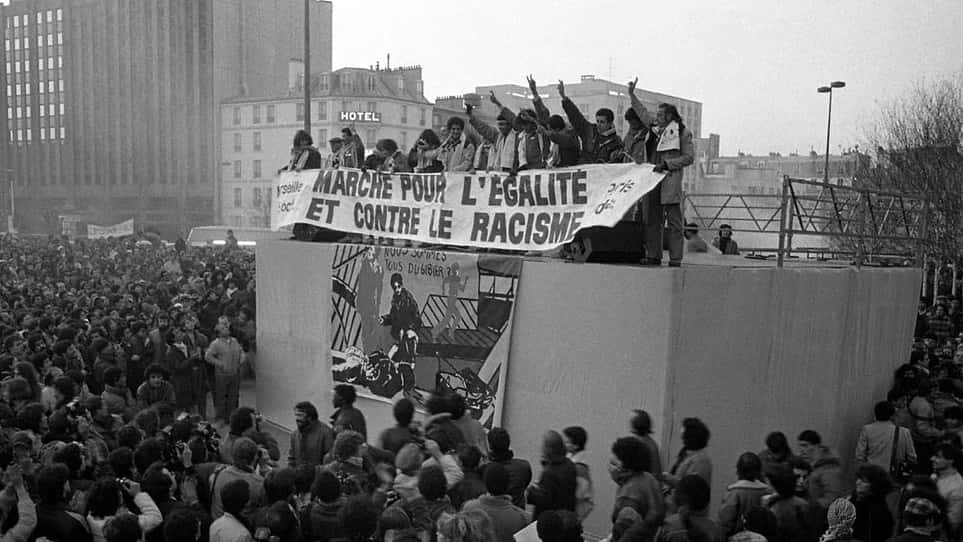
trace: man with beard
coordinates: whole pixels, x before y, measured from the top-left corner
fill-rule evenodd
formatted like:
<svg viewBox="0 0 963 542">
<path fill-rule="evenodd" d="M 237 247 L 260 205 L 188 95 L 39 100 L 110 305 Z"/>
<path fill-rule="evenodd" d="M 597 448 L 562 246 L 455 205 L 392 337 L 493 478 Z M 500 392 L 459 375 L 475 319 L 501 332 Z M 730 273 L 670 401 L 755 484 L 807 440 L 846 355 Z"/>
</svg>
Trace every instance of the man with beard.
<svg viewBox="0 0 963 542">
<path fill-rule="evenodd" d="M 159 312 L 156 317 L 156 327 L 150 332 L 149 337 L 152 354 L 151 363 L 155 363 L 165 367 L 169 372 L 171 369 L 166 362 L 167 352 L 166 338 L 170 325 L 170 319 L 168 314 L 164 312 Z"/>
<path fill-rule="evenodd" d="M 297 428 L 291 435 L 288 462 L 289 468 L 296 468 L 302 465 L 319 466 L 326 454 L 331 450 L 334 440 L 334 432 L 328 425 L 320 421 L 317 409 L 309 402 L 298 402 L 294 409 Z"/>
<path fill-rule="evenodd" d="M 389 314 L 382 316 L 380 321 L 383 326 L 391 326 L 391 335 L 397 342 L 401 361 L 408 361 L 413 362 L 416 354 L 418 338 L 417 331 L 422 325 L 419 312 L 419 305 L 410 292 L 403 287 L 403 281 L 401 273 L 393 273 L 389 281 L 394 292 L 391 302 L 391 306 Z M 394 358 L 395 354 L 389 351 L 389 356 Z"/>
</svg>

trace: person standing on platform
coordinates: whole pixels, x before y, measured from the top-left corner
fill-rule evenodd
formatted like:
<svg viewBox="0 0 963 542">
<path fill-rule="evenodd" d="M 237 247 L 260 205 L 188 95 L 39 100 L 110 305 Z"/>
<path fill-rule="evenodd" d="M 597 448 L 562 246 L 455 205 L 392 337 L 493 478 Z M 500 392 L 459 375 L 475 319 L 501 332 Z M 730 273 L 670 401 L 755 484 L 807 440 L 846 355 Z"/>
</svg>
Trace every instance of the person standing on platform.
<svg viewBox="0 0 963 542">
<path fill-rule="evenodd" d="M 229 418 L 231 412 L 238 407 L 239 401 L 240 372 L 242 352 L 240 344 L 231 334 L 230 324 L 228 318 L 222 316 L 218 320 L 215 330 L 217 337 L 210 345 L 205 355 L 205 360 L 215 367 L 214 394 L 215 418 L 226 422 Z"/>
<path fill-rule="evenodd" d="M 305 170 L 320 169 L 322 165 L 322 161 L 320 153 L 313 145 L 313 141 L 312 137 L 309 133 L 302 129 L 297 131 L 294 137 L 292 153 L 290 162 L 280 171 L 298 171 Z"/>
<path fill-rule="evenodd" d="M 360 168 L 363 164 L 365 153 L 364 145 L 360 137 L 353 128 L 350 126 L 342 129 L 342 144 L 336 155 L 337 167 L 354 168 Z"/>
<path fill-rule="evenodd" d="M 685 168 L 694 162 L 693 137 L 692 132 L 685 126 L 675 105 L 664 103 L 659 105 L 656 114 L 656 125 L 652 131 L 658 136 L 655 152 L 651 157 L 655 173 L 665 173 L 663 180 L 643 198 L 643 205 L 646 210 L 646 256 L 641 263 L 645 265 L 661 265 L 663 245 L 663 238 L 666 237 L 669 250 L 669 266 L 680 267 L 684 252 L 682 204 L 682 187 Z M 633 92 L 631 98 L 634 110 L 639 111 L 645 109 Z"/>
<path fill-rule="evenodd" d="M 712 245 L 724 255 L 738 255 L 740 254 L 737 242 L 732 237 L 732 227 L 727 224 L 722 224 L 719 229 L 718 237 L 713 240 Z"/>
<path fill-rule="evenodd" d="M 342 138 L 338 137 L 334 137 L 329 140 L 330 155 L 324 158 L 323 165 L 323 169 L 337 169 L 340 165 L 339 155 L 343 144 Z"/>
<path fill-rule="evenodd" d="M 623 144 L 614 127 L 614 113 L 609 108 L 600 108 L 595 115 L 596 123 L 590 123 L 581 112 L 576 104 L 566 97 L 564 83 L 560 80 L 557 87 L 558 93 L 562 100 L 563 109 L 568 117 L 570 123 L 580 139 L 582 151 L 580 161 L 587 164 L 598 163 L 621 163 L 623 156 Z"/>
</svg>

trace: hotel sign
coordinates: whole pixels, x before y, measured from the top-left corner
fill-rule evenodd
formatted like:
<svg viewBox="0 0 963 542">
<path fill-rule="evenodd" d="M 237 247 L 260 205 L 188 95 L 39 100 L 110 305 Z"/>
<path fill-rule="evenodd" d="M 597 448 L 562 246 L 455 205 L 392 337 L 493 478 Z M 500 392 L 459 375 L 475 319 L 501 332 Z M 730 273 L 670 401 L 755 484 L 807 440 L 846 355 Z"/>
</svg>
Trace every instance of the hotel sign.
<svg viewBox="0 0 963 542">
<path fill-rule="evenodd" d="M 368 111 L 361 112 L 355 111 L 342 111 L 340 114 L 340 121 L 345 122 L 381 123 L 381 118 L 380 113 Z"/>
</svg>

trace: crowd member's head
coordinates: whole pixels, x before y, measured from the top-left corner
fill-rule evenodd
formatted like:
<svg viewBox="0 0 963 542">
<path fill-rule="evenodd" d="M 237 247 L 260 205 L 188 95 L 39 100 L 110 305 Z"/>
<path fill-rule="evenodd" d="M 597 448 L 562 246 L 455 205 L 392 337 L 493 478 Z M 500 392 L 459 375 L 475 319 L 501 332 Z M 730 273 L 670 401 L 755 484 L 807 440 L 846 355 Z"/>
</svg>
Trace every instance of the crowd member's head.
<svg viewBox="0 0 963 542">
<path fill-rule="evenodd" d="M 633 410 L 633 415 L 630 421 L 630 426 L 632 434 L 641 437 L 649 436 L 652 432 L 652 423 L 650 415 L 645 410 Z"/>
<path fill-rule="evenodd" d="M 916 497 L 908 500 L 903 511 L 903 517 L 906 527 L 927 533 L 934 533 L 940 530 L 943 521 L 943 515 L 939 507 L 931 499 Z"/>
<path fill-rule="evenodd" d="M 30 431 L 37 434 L 42 434 L 46 432 L 47 426 L 44 414 L 45 408 L 39 403 L 29 403 L 20 409 L 16 416 L 15 423 L 19 429 Z"/>
<path fill-rule="evenodd" d="M 145 371 L 145 376 L 147 379 L 148 385 L 153 388 L 159 388 L 163 386 L 169 375 L 168 371 L 160 364 L 150 364 Z"/>
<path fill-rule="evenodd" d="M 332 448 L 332 455 L 339 461 L 347 461 L 355 457 L 360 457 L 364 440 L 360 433 L 349 430 L 345 430 L 338 433 Z"/>
<path fill-rule="evenodd" d="M 151 437 L 156 434 L 160 427 L 160 419 L 157 411 L 151 408 L 150 408 L 139 411 L 135 416 L 133 424 L 137 428 L 147 437 Z"/>
<path fill-rule="evenodd" d="M 16 406 L 35 401 L 36 395 L 29 382 L 24 377 L 14 377 L 6 383 L 5 393 L 7 400 L 11 405 Z"/>
<path fill-rule="evenodd" d="M 184 542 L 196 542 L 202 537 L 201 526 L 201 521 L 192 511 L 180 509 L 182 510 L 176 510 L 168 516 L 164 518 L 163 531 L 165 540 Z"/>
<path fill-rule="evenodd" d="M 143 534 L 137 516 L 127 512 L 115 516 L 106 522 L 103 528 L 104 536 L 107 542 L 139 542 Z"/>
<path fill-rule="evenodd" d="M 264 480 L 263 484 L 265 495 L 269 502 L 284 501 L 290 501 L 295 492 L 295 470 L 287 467 L 270 471 Z"/>
<path fill-rule="evenodd" d="M 452 393 L 449 399 L 449 409 L 453 420 L 459 420 L 467 413 L 467 406 L 465 398 L 461 395 L 456 393 Z"/>
<path fill-rule="evenodd" d="M 831 503 L 827 511 L 827 523 L 828 527 L 823 539 L 832 540 L 842 540 L 851 539 L 853 533 L 852 528 L 856 518 L 856 509 L 853 503 L 849 499 L 843 498 L 839 498 Z"/>
<path fill-rule="evenodd" d="M 656 113 L 656 123 L 661 127 L 665 127 L 672 122 L 676 122 L 679 126 L 680 134 L 683 128 L 683 122 L 676 106 L 666 103 L 661 103 L 658 107 Z"/>
<path fill-rule="evenodd" d="M 433 149 L 437 148 L 441 145 L 441 141 L 435 132 L 431 129 L 427 129 L 422 131 L 416 144 L 417 147 L 423 149 Z"/>
<path fill-rule="evenodd" d="M 821 436 L 816 432 L 812 430 L 806 430 L 799 434 L 798 440 L 800 456 L 811 463 L 815 463 L 822 456 L 822 443 Z"/>
<path fill-rule="evenodd" d="M 761 535 L 768 540 L 776 540 L 779 532 L 779 527 L 778 522 L 775 516 L 769 509 L 762 506 L 753 506 L 744 514 L 743 523 L 745 530 Z"/>
<path fill-rule="evenodd" d="M 646 128 L 635 110 L 630 108 L 625 112 L 624 117 L 633 131 L 637 131 L 642 130 Z"/>
<path fill-rule="evenodd" d="M 401 398 L 393 405 L 393 415 L 398 426 L 403 427 L 407 427 L 411 424 L 415 412 L 414 403 L 407 398 Z"/>
<path fill-rule="evenodd" d="M 478 448 L 474 446 L 462 446 L 458 453 L 459 463 L 461 464 L 463 472 L 477 472 L 481 464 L 482 454 Z"/>
<path fill-rule="evenodd" d="M 510 459 L 512 456 L 510 435 L 506 429 L 500 427 L 496 427 L 489 431 L 487 438 L 488 439 L 490 459 L 494 461 Z"/>
<path fill-rule="evenodd" d="M 253 408 L 242 406 L 233 411 L 229 417 L 229 431 L 231 435 L 240 436 L 250 429 L 256 429 L 256 412 Z"/>
<path fill-rule="evenodd" d="M 357 396 L 354 386 L 347 384 L 340 384 L 334 387 L 333 404 L 334 408 L 341 408 L 353 406 Z"/>
<path fill-rule="evenodd" d="M 70 489 L 69 484 L 69 469 L 63 464 L 55 463 L 41 469 L 37 477 L 37 493 L 40 503 L 50 506 L 55 506 L 67 502 Z"/>
<path fill-rule="evenodd" d="M 947 429 L 954 430 L 963 429 L 963 408 L 956 406 L 950 406 L 944 412 L 944 419 Z"/>
<path fill-rule="evenodd" d="M 134 425 L 126 425 L 117 430 L 117 434 L 118 446 L 122 447 L 126 447 L 132 450 L 137 448 L 137 447 L 143 439 L 143 432 Z"/>
<path fill-rule="evenodd" d="M 499 132 L 503 136 L 507 136 L 512 130 L 512 124 L 504 114 L 500 112 L 496 119 L 496 126 Z"/>
<path fill-rule="evenodd" d="M 338 514 L 338 519 L 343 526 L 347 537 L 350 542 L 366 542 L 377 531 L 379 511 L 368 496 L 356 496 L 347 500 Z"/>
<path fill-rule="evenodd" d="M 542 456 L 543 460 L 549 463 L 556 463 L 563 460 L 566 455 L 564 441 L 561 435 L 555 431 L 547 431 L 543 437 L 542 446 Z"/>
<path fill-rule="evenodd" d="M 745 452 L 738 458 L 736 466 L 737 475 L 740 480 L 752 481 L 756 481 L 761 478 L 762 470 L 762 462 L 757 454 L 750 452 Z"/>
<path fill-rule="evenodd" d="M 118 367 L 109 367 L 104 372 L 104 382 L 105 386 L 110 386 L 113 388 L 118 388 L 123 387 L 126 385 L 124 373 L 122 369 Z"/>
<path fill-rule="evenodd" d="M 710 436 L 710 432 L 707 426 L 698 418 L 687 418 L 683 420 L 683 430 L 681 439 L 685 450 L 692 451 L 696 451 L 703 450 L 708 444 Z"/>
<path fill-rule="evenodd" d="M 563 429 L 562 433 L 567 454 L 574 455 L 585 450 L 588 437 L 586 430 L 580 426 L 571 426 Z"/>
<path fill-rule="evenodd" d="M 330 151 L 333 154 L 339 152 L 343 146 L 343 139 L 339 137 L 335 137 L 328 140 Z"/>
<path fill-rule="evenodd" d="M 788 458 L 791 454 L 791 449 L 789 445 L 788 440 L 784 433 L 776 431 L 768 434 L 765 440 L 765 444 L 767 449 L 775 458 L 780 459 Z"/>
<path fill-rule="evenodd" d="M 104 518 L 115 515 L 123 502 L 123 488 L 119 482 L 114 478 L 101 478 L 92 485 L 88 494 L 88 510 L 89 514 L 96 518 Z"/>
<path fill-rule="evenodd" d="M 311 491 L 312 497 L 323 503 L 332 503 L 338 501 L 341 496 L 341 486 L 337 477 L 331 472 L 327 470 L 322 470 L 316 477 L 311 487 Z"/>
<path fill-rule="evenodd" d="M 684 509 L 689 512 L 702 512 L 707 508 L 710 502 L 710 487 L 703 477 L 696 475 L 685 475 L 679 482 L 674 495 L 674 499 L 676 504 L 680 509 Z"/>
<path fill-rule="evenodd" d="M 409 476 L 415 476 L 420 469 L 423 459 L 423 454 L 418 444 L 414 443 L 406 443 L 399 451 L 395 458 L 395 466 L 398 471 Z"/>
<path fill-rule="evenodd" d="M 503 465 L 496 463 L 490 463 L 484 468 L 483 480 L 488 494 L 494 496 L 500 496 L 507 495 L 510 487 L 510 480 L 508 472 Z"/>
<path fill-rule="evenodd" d="M 614 121 L 615 117 L 613 111 L 608 108 L 600 108 L 596 113 L 596 124 L 599 132 L 603 134 L 613 129 L 614 129 Z"/>
<path fill-rule="evenodd" d="M 69 403 L 76 397 L 78 389 L 77 383 L 71 378 L 67 376 L 62 376 L 55 379 L 53 383 L 55 404 L 56 409 L 62 408 Z"/>
<path fill-rule="evenodd" d="M 796 493 L 796 476 L 790 467 L 782 464 L 778 464 L 770 467 L 767 472 L 767 478 L 769 483 L 773 488 L 778 496 L 785 499 L 792 498 Z"/>
<path fill-rule="evenodd" d="M 176 480 L 168 470 L 160 463 L 156 463 L 149 468 L 142 478 L 141 483 L 142 489 L 146 493 L 158 504 L 171 500 L 176 489 Z"/>
<path fill-rule="evenodd" d="M 858 467 L 856 471 L 856 481 L 855 490 L 857 495 L 865 497 L 869 496 L 884 497 L 890 493 L 893 484 L 887 470 L 874 464 L 863 464 Z"/>
<path fill-rule="evenodd" d="M 418 480 L 418 489 L 424 499 L 431 501 L 438 501 L 442 499 L 446 496 L 447 488 L 447 483 L 443 471 L 438 466 L 429 466 L 421 469 Z"/>
<path fill-rule="evenodd" d="M 542 542 L 580 542 L 583 540 L 581 523 L 573 512 L 565 510 L 553 510 L 541 513 L 537 519 L 536 528 L 536 532 Z"/>
<path fill-rule="evenodd" d="M 449 118 L 446 124 L 446 127 L 450 136 L 454 140 L 460 139 L 464 130 L 464 120 L 459 117 L 453 117 L 455 116 Z"/>
<path fill-rule="evenodd" d="M 641 440 L 633 437 L 623 437 L 614 442 L 611 449 L 612 455 L 609 464 L 610 476 L 618 483 L 624 483 L 629 477 L 650 470 L 650 458 L 647 448 Z"/>
<path fill-rule="evenodd" d="M 469 510 L 452 515 L 444 513 L 437 523 L 439 542 L 486 542 L 496 540 L 494 526 L 489 515 L 480 510 Z"/>
<path fill-rule="evenodd" d="M 812 465 L 805 459 L 801 457 L 795 457 L 790 460 L 789 467 L 793 474 L 796 484 L 795 491 L 797 496 L 806 497 L 808 490 L 808 478 L 812 471 Z"/>
<path fill-rule="evenodd" d="M 376 146 L 376 151 L 381 157 L 388 158 L 395 154 L 398 150 L 398 146 L 396 142 L 392 139 L 382 139 L 377 141 Z"/>
<path fill-rule="evenodd" d="M 293 142 L 293 146 L 296 150 L 300 150 L 313 145 L 313 139 L 311 135 L 305 130 L 301 129 L 296 132 Z"/>
<path fill-rule="evenodd" d="M 145 473 L 150 466 L 164 459 L 164 444 L 157 438 L 152 437 L 144 440 L 138 445 L 133 454 L 133 459 L 134 465 L 138 473 Z"/>
<path fill-rule="evenodd" d="M 290 542 L 299 539 L 298 520 L 288 502 L 280 501 L 275 501 L 268 509 L 265 524 L 270 529 L 272 536 L 277 536 L 281 542 Z"/>
<path fill-rule="evenodd" d="M 305 430 L 318 419 L 319 415 L 316 408 L 312 403 L 305 401 L 296 404 L 294 409 L 296 425 L 301 430 Z"/>
<path fill-rule="evenodd" d="M 221 489 L 220 494 L 223 510 L 236 518 L 241 518 L 241 514 L 250 497 L 250 488 L 247 481 L 241 479 L 237 479 L 229 482 Z"/>
<path fill-rule="evenodd" d="M 305 495 L 310 495 L 315 476 L 315 470 L 313 466 L 309 464 L 303 464 L 298 466 L 294 470 L 294 484 L 296 494 L 300 496 Z"/>
<path fill-rule="evenodd" d="M 251 439 L 247 437 L 241 437 L 235 441 L 233 452 L 232 462 L 234 466 L 244 469 L 249 469 L 254 467 L 259 458 L 259 450 L 257 444 Z"/>
<path fill-rule="evenodd" d="M 957 470 L 961 464 L 961 458 L 963 458 L 963 453 L 957 448 L 948 444 L 942 443 L 937 446 L 931 460 L 933 471 L 940 474 Z"/>
<path fill-rule="evenodd" d="M 133 478 L 133 453 L 131 449 L 125 446 L 122 446 L 111 451 L 108 457 L 108 462 L 114 475 L 123 478 Z"/>
</svg>

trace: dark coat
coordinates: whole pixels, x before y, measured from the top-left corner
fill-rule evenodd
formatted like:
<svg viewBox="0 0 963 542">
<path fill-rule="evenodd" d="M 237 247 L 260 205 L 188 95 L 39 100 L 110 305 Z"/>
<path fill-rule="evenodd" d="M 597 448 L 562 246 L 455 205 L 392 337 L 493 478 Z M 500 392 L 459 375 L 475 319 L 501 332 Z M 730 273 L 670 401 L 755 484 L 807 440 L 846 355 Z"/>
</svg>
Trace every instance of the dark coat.
<svg viewBox="0 0 963 542">
<path fill-rule="evenodd" d="M 305 464 L 316 466 L 321 464 L 325 455 L 331 450 L 334 440 L 334 432 L 330 427 L 319 420 L 316 420 L 303 431 L 299 429 L 291 433 L 288 461 L 288 466 L 293 468 Z"/>
<path fill-rule="evenodd" d="M 61 505 L 50 505 L 41 503 L 37 505 L 37 525 L 29 539 L 33 541 L 40 537 L 45 537 L 58 542 L 92 542 L 92 537 L 86 526 L 86 521 L 82 516 L 68 511 Z"/>
<path fill-rule="evenodd" d="M 507 493 L 511 498 L 513 505 L 518 507 L 524 509 L 525 505 L 525 491 L 530 484 L 533 478 L 532 468 L 529 462 L 525 460 L 514 458 L 512 452 L 509 452 L 503 456 L 494 453 L 490 455 L 490 462 L 502 465 L 508 473 L 509 481 Z"/>
<path fill-rule="evenodd" d="M 884 497 L 871 496 L 860 498 L 853 496 L 851 500 L 856 508 L 856 517 L 853 527 L 853 537 L 864 542 L 884 542 L 892 537 L 894 529 L 894 521 L 888 505 Z"/>
<path fill-rule="evenodd" d="M 577 480 L 577 475 L 575 466 L 569 458 L 554 461 L 544 464 L 538 484 L 529 488 L 527 495 L 528 503 L 534 506 L 534 518 L 539 517 L 542 512 L 553 510 L 564 510 L 575 511 Z"/>
</svg>

